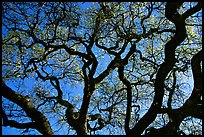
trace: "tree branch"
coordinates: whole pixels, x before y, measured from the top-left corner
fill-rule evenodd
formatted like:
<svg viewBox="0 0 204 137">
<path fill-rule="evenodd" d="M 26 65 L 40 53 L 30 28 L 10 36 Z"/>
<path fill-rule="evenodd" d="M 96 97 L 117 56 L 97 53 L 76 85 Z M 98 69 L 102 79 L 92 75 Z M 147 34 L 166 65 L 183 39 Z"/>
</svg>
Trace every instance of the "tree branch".
<svg viewBox="0 0 204 137">
<path fill-rule="evenodd" d="M 198 2 L 198 3 L 195 7 L 191 8 L 181 15 L 185 18 L 183 19 L 185 19 L 192 15 L 201 10 L 202 6 L 202 2 Z"/>
<path fill-rule="evenodd" d="M 148 134 L 155 135 L 177 135 L 180 133 L 176 132 L 179 130 L 179 126 L 183 119 L 189 116 L 191 116 L 197 118 L 202 119 L 202 103 L 200 99 L 202 88 L 202 79 L 200 62 L 202 61 L 202 50 L 192 57 L 191 62 L 194 80 L 194 88 L 191 95 L 187 100 L 182 107 L 176 109 L 166 108 L 161 109 L 159 113 L 166 113 L 169 115 L 169 119 L 170 119 L 166 126 L 165 126 L 161 128 L 150 131 L 149 132 Z"/>
<path fill-rule="evenodd" d="M 18 122 L 14 120 L 8 120 L 8 118 L 6 114 L 3 110 L 2 108 L 2 114 L 3 124 L 1 125 L 6 126 L 8 126 L 17 128 L 22 129 L 34 128 L 35 130 L 36 126 L 36 123 L 35 122 L 21 123 Z"/>
<path fill-rule="evenodd" d="M 129 123 L 131 118 L 131 114 L 132 104 L 131 106 L 132 100 L 132 90 L 131 83 L 125 78 L 124 73 L 124 66 L 120 66 L 118 69 L 119 78 L 127 88 L 127 104 L 126 111 L 125 126 L 125 130 L 126 134 L 129 134 L 130 130 L 129 127 Z"/>
<path fill-rule="evenodd" d="M 35 129 L 37 130 L 44 135 L 53 135 L 52 128 L 51 130 L 50 124 L 47 118 L 33 106 L 32 102 L 25 96 L 23 96 L 14 91 L 10 88 L 3 82 L 2 83 L 2 90 L 1 92 L 3 96 L 4 97 L 20 106 L 26 113 L 28 117 L 30 117 L 36 124 Z M 15 123 L 14 121 L 13 123 Z M 25 124 L 24 125 L 25 127 Z"/>
<path fill-rule="evenodd" d="M 133 127 L 131 132 L 129 134 L 140 135 L 144 132 L 143 131 L 153 122 L 157 115 L 157 113 L 160 109 L 162 104 L 164 93 L 164 82 L 166 77 L 173 67 L 176 61 L 175 56 L 175 50 L 176 48 L 186 37 L 185 21 L 179 14 L 177 10 L 177 8 L 183 3 L 175 3 L 167 2 L 166 6 L 165 13 L 166 18 L 173 22 L 175 24 L 176 28 L 176 32 L 174 36 L 165 46 L 165 62 L 162 63 L 160 67 L 156 76 L 155 85 L 155 94 L 153 102 L 150 107 L 150 108 L 146 114 L 139 120 L 137 124 Z"/>
</svg>

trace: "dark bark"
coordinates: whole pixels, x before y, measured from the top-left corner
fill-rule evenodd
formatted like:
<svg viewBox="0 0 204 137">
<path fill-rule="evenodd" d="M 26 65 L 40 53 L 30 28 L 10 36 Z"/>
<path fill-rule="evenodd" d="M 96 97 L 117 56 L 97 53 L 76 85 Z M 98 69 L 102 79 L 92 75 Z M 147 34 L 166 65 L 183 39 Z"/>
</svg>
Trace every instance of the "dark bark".
<svg viewBox="0 0 204 137">
<path fill-rule="evenodd" d="M 165 126 L 159 129 L 151 128 L 146 130 L 148 131 L 147 135 L 177 135 L 181 134 L 179 131 L 179 126 L 183 119 L 189 116 L 191 116 L 197 118 L 202 119 L 202 107 L 200 97 L 201 97 L 202 85 L 201 68 L 200 63 L 202 59 L 202 51 L 200 51 L 193 57 L 191 62 L 192 66 L 193 75 L 194 79 L 194 89 L 191 95 L 191 96 L 181 108 L 177 109 L 171 109 L 171 107 L 170 107 L 163 112 L 166 113 L 169 115 L 170 122 Z M 123 72 L 124 67 L 122 66 L 120 66 L 118 70 L 120 80 L 125 84 L 127 88 L 127 92 L 129 93 L 129 98 L 127 95 L 127 100 L 130 100 L 131 98 L 130 94 L 131 90 L 131 86 L 127 83 L 129 83 L 127 79 L 125 79 Z M 128 128 L 130 117 L 130 109 L 127 108 L 131 108 L 131 103 L 128 103 L 127 106 L 126 119 L 125 126 L 126 134 L 131 134 L 131 130 L 129 130 L 129 126 Z M 175 73 L 174 71 L 174 87 L 176 80 Z M 160 113 L 163 109 L 161 110 L 158 109 L 156 113 Z M 168 102 L 169 105 L 171 102 L 171 98 Z M 173 86 L 172 90 L 175 90 L 175 86 L 174 88 Z M 169 73 L 170 71 L 172 69 L 169 69 Z M 164 76 L 163 79 L 165 78 Z M 161 97 L 163 96 L 158 96 Z"/>
<path fill-rule="evenodd" d="M 151 124 L 156 117 L 159 111 L 160 112 L 161 111 L 161 107 L 164 93 L 164 83 L 165 79 L 168 74 L 172 69 L 176 61 L 175 56 L 175 50 L 178 45 L 186 38 L 185 19 L 191 15 L 195 13 L 201 9 L 201 3 L 198 3 L 194 8 L 190 9 L 187 11 L 182 15 L 181 15 L 177 12 L 177 8 L 182 5 L 182 2 L 175 3 L 169 2 L 168 1 L 166 5 L 165 14 L 166 18 L 173 22 L 175 24 L 176 28 L 176 32 L 174 36 L 165 46 L 165 61 L 166 62 L 162 63 L 156 76 L 155 87 L 155 95 L 154 100 L 149 110 L 139 121 L 134 127 L 131 134 L 138 135 L 142 134 L 142 133 L 146 128 L 149 124 Z M 187 117 L 188 116 L 192 116 L 197 118 L 201 118 L 202 113 L 201 109 L 201 105 L 196 102 L 200 102 L 200 98 L 202 89 L 202 84 L 200 63 L 201 59 L 201 51 L 193 57 L 192 62 L 192 67 L 194 79 L 194 87 L 193 92 L 191 96 L 181 108 L 173 110 L 169 108 L 168 108 L 166 112 L 169 116 L 170 118 L 170 122 L 165 126 L 159 129 L 151 128 L 151 129 L 148 134 L 151 135 L 177 135 L 178 133 L 179 126 L 183 119 Z M 198 113 L 193 113 L 196 112 Z"/>
<path fill-rule="evenodd" d="M 109 122 L 104 122 L 101 115 L 88 115 L 88 110 L 90 101 L 95 89 L 95 85 L 100 83 L 102 81 L 117 67 L 120 81 L 126 86 L 127 96 L 127 103 L 125 125 L 126 134 L 131 135 L 141 135 L 144 131 L 155 119 L 158 113 L 167 113 L 171 120 L 166 126 L 160 129 L 153 129 L 147 133 L 150 134 L 160 135 L 169 134 L 177 134 L 178 127 L 183 119 L 188 116 L 192 116 L 200 119 L 202 114 L 200 100 L 202 88 L 202 82 L 200 65 L 201 59 L 201 51 L 192 58 L 192 68 L 194 79 L 194 88 L 192 94 L 182 107 L 178 109 L 171 109 L 171 103 L 174 89 L 169 96 L 168 105 L 168 109 L 161 109 L 161 107 L 164 95 L 164 82 L 167 76 L 174 66 L 177 60 L 175 57 L 175 49 L 184 41 L 186 37 L 185 19 L 192 15 L 201 9 L 201 2 L 181 15 L 178 13 L 178 9 L 184 2 L 167 2 L 165 9 L 165 17 L 173 23 L 175 24 L 176 30 L 168 29 L 159 30 L 158 28 L 150 28 L 148 32 L 144 25 L 144 21 L 150 17 L 154 9 L 152 2 L 148 10 L 148 14 L 142 18 L 140 24 L 143 30 L 143 34 L 133 34 L 130 28 L 126 30 L 122 24 L 122 28 L 126 32 L 122 32 L 117 23 L 113 31 L 117 32 L 116 44 L 109 48 L 99 44 L 99 40 L 98 35 L 103 28 L 99 27 L 104 18 L 101 13 L 104 14 L 106 19 L 110 19 L 113 17 L 107 7 L 103 3 L 99 3 L 101 7 L 100 14 L 97 15 L 92 35 L 89 35 L 89 39 L 84 40 L 80 37 L 68 35 L 68 41 L 73 40 L 83 44 L 86 50 L 84 53 L 73 49 L 66 45 L 62 44 L 62 45 L 52 44 L 57 38 L 57 27 L 66 15 L 66 9 L 64 6 L 63 16 L 59 17 L 53 17 L 56 19 L 48 25 L 55 25 L 54 34 L 53 38 L 48 41 L 41 40 L 34 32 L 34 30 L 39 22 L 39 10 L 37 11 L 35 23 L 31 23 L 32 25 L 28 25 L 29 29 L 25 30 L 16 27 L 17 24 L 14 22 L 14 30 L 24 32 L 32 38 L 34 42 L 28 46 L 22 44 L 19 36 L 18 48 L 22 54 L 23 47 L 31 48 L 33 44 L 37 43 L 42 45 L 45 50 L 44 54 L 38 58 L 32 58 L 28 61 L 24 71 L 26 76 L 27 68 L 33 65 L 35 69 L 31 71 L 36 72 L 38 77 L 44 81 L 50 81 L 51 85 L 57 90 L 59 96 L 53 97 L 49 97 L 51 98 L 61 105 L 66 107 L 66 116 L 68 124 L 76 131 L 78 135 L 88 135 L 88 130 L 93 131 L 102 129 Z M 154 85 L 155 96 L 153 102 L 148 111 L 138 122 L 132 129 L 129 129 L 129 124 L 131 119 L 132 85 L 124 75 L 124 68 L 130 58 L 135 52 L 139 54 L 141 60 L 150 62 L 156 66 L 159 65 L 147 58 L 143 57 L 141 51 L 136 49 L 136 43 L 143 39 L 147 38 L 154 33 L 160 34 L 164 32 L 171 32 L 175 34 L 170 41 L 167 42 L 165 46 L 165 59 L 158 71 Z M 74 112 L 74 106 L 69 102 L 63 99 L 63 92 L 60 87 L 59 78 L 58 78 L 47 73 L 47 76 L 42 75 L 41 71 L 38 71 L 37 63 L 44 61 L 52 53 L 63 48 L 69 55 L 75 55 L 81 58 L 84 63 L 82 69 L 84 81 L 84 93 L 81 107 L 79 112 Z M 9 120 L 5 112 L 2 109 L 3 125 L 22 129 L 27 128 L 34 128 L 44 135 L 49 135 L 53 134 L 49 122 L 45 116 L 34 107 L 32 103 L 25 97 L 15 92 L 3 83 L 2 84 L 2 95 L 9 100 L 19 105 L 34 122 L 26 123 L 19 123 L 13 120 Z M 98 64 L 96 57 L 92 51 L 92 48 L 94 44 L 99 48 L 104 50 L 115 57 L 114 58 L 103 72 L 94 78 L 94 77 Z M 114 103 L 108 108 L 102 110 L 110 112 L 109 121 L 112 119 L 111 114 L 118 102 Z M 99 127 L 91 128 L 88 122 L 98 120 Z M 128 43 L 132 43 L 129 51 L 123 59 L 120 57 L 126 50 L 128 46 Z M 119 47 L 119 43 L 124 43 L 120 48 L 120 52 L 115 52 Z M 72 23 L 75 29 L 80 24 Z M 6 19 L 12 21 L 12 19 L 10 19 L 5 16 Z M 173 83 L 175 87 L 176 78 Z M 125 18 L 123 14 L 123 24 Z M 136 38 L 135 42 L 131 41 Z M 25 21 L 29 24 L 28 20 Z"/>
<path fill-rule="evenodd" d="M 182 42 L 183 42 L 186 37 L 185 21 L 179 13 L 177 12 L 178 4 L 181 5 L 181 3 L 168 3 L 167 1 L 165 12 L 166 13 L 165 15 L 167 18 L 168 19 L 174 23 L 176 27 L 176 32 L 174 36 L 165 46 L 165 60 L 161 65 L 156 76 L 155 85 L 155 94 L 153 102 L 148 111 L 138 122 L 132 129 L 130 133 L 128 134 L 133 135 L 141 135 L 146 128 L 153 122 L 157 115 L 161 107 L 163 99 L 164 93 L 164 83 L 165 79 L 168 74 L 172 69 L 176 61 L 175 56 L 175 50 L 178 45 Z M 175 8 L 170 8 L 170 7 L 174 7 Z"/>
<path fill-rule="evenodd" d="M 9 120 L 5 112 L 4 111 L 3 109 L 1 112 L 1 114 L 3 121 L 3 126 L 8 126 L 17 128 L 22 129 L 35 128 L 36 126 L 35 122 L 21 123 L 18 122 L 14 120 Z"/>
<path fill-rule="evenodd" d="M 126 134 L 129 134 L 130 130 L 129 132 L 130 128 L 129 130 L 129 125 L 131 117 L 131 113 L 132 105 L 131 106 L 132 100 L 132 90 L 131 83 L 125 78 L 124 73 L 124 66 L 120 66 L 118 69 L 119 78 L 123 83 L 126 87 L 127 93 L 127 104 L 126 111 L 125 126 L 124 125 Z"/>
<path fill-rule="evenodd" d="M 51 130 L 50 124 L 47 118 L 33 106 L 32 102 L 25 96 L 23 96 L 17 93 L 10 88 L 4 83 L 2 81 L 2 85 L 1 92 L 3 96 L 4 97 L 9 100 L 15 103 L 21 107 L 24 110 L 28 117 L 30 117 L 34 122 L 32 125 L 31 123 L 23 124 L 19 125 L 19 123 L 12 121 L 7 121 L 7 124 L 10 124 L 11 126 L 15 126 L 14 125 L 22 128 L 27 126 L 27 128 L 34 128 L 44 135 L 53 135 L 52 128 Z"/>
</svg>

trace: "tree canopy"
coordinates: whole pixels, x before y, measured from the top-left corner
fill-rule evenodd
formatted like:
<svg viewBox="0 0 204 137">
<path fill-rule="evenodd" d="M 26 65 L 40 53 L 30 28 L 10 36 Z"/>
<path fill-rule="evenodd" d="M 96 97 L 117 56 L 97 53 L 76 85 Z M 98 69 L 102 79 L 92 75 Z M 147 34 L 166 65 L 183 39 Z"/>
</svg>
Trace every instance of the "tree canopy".
<svg viewBox="0 0 204 137">
<path fill-rule="evenodd" d="M 152 135 L 202 135 L 202 2 L 95 2 L 91 3 L 75 2 L 2 2 L 2 84 L 1 88 L 2 100 L 2 127 L 15 127 L 23 134 L 41 134 L 45 135 L 62 134 L 93 135 L 101 134 Z"/>
</svg>

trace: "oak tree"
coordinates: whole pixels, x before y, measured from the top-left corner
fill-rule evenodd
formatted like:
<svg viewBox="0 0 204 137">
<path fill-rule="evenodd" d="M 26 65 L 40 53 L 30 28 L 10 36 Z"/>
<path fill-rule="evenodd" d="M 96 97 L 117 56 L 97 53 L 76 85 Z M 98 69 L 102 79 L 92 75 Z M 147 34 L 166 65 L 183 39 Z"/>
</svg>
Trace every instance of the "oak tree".
<svg viewBox="0 0 204 137">
<path fill-rule="evenodd" d="M 202 2 L 97 2 L 91 3 L 69 2 L 2 2 L 2 84 L 1 88 L 2 100 L 2 126 L 14 127 L 27 134 L 38 134 L 37 132 L 44 135 L 63 134 L 91 135 L 96 134 L 160 135 L 202 134 L 202 63 Z"/>
</svg>

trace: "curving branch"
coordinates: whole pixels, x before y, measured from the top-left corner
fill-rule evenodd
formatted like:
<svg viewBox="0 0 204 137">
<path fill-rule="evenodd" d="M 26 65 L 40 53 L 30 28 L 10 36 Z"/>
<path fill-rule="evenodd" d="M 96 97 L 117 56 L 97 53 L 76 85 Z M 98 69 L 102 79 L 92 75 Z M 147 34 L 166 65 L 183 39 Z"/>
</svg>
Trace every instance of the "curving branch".
<svg viewBox="0 0 204 137">
<path fill-rule="evenodd" d="M 195 111 L 199 113 L 196 114 L 201 115 L 202 115 L 202 111 L 199 111 L 201 109 L 199 109 L 201 105 L 202 105 L 201 95 L 202 97 L 202 77 L 201 64 L 200 64 L 202 60 L 202 50 L 200 51 L 195 55 L 193 57 L 191 60 L 192 71 L 193 73 L 194 83 L 194 87 L 191 95 L 187 101 L 185 102 L 184 106 L 188 106 L 185 108 L 189 108 L 188 107 L 192 109 L 195 109 L 191 106 L 195 106 L 195 108 L 199 108 L 198 109 L 198 111 L 195 110 L 192 111 L 191 114 L 195 113 Z"/>
<path fill-rule="evenodd" d="M 174 81 L 167 104 L 168 108 L 161 108 L 164 96 L 164 89 L 166 88 L 164 83 L 168 75 L 172 70 L 177 60 L 175 56 L 175 49 L 187 38 L 185 20 L 192 15 L 201 10 L 202 3 L 198 1 L 198 4 L 181 14 L 177 11 L 184 2 L 168 2 L 165 6 L 165 17 L 174 24 L 176 29 L 162 28 L 152 28 L 150 23 L 149 29 L 145 27 L 145 21 L 153 14 L 157 14 L 153 9 L 163 10 L 163 3 L 158 5 L 154 3 L 142 8 L 142 12 L 139 12 L 140 6 L 133 7 L 129 6 L 130 9 L 120 10 L 124 4 L 118 5 L 120 9 L 115 8 L 115 3 L 106 5 L 105 3 L 100 2 L 98 7 L 86 17 L 86 14 L 80 14 L 81 10 L 75 11 L 76 7 L 71 5 L 67 7 L 67 3 L 40 3 L 35 10 L 36 5 L 29 4 L 28 7 L 33 7 L 36 12 L 26 15 L 26 6 L 19 6 L 17 2 L 12 5 L 5 3 L 3 11 L 3 15 L 5 22 L 5 26 L 9 32 L 16 32 L 9 38 L 5 39 L 3 43 L 18 48 L 23 59 L 21 63 L 25 78 L 29 72 L 35 72 L 38 78 L 44 81 L 50 81 L 50 84 L 57 90 L 58 96 L 47 97 L 44 95 L 39 95 L 44 102 L 40 104 L 35 108 L 33 104 L 26 97 L 19 94 L 11 89 L 4 83 L 2 83 L 2 96 L 13 102 L 21 107 L 32 121 L 27 123 L 20 123 L 14 120 L 9 120 L 9 116 L 2 110 L 3 125 L 24 129 L 31 128 L 37 129 L 41 133 L 47 135 L 53 134 L 49 121 L 38 109 L 40 106 L 45 104 L 47 100 L 51 100 L 65 107 L 66 109 L 65 115 L 67 119 L 67 123 L 76 131 L 78 135 L 84 135 L 88 134 L 88 130 L 93 131 L 101 129 L 108 124 L 111 124 L 112 114 L 115 114 L 114 108 L 116 108 L 118 104 L 127 99 L 125 126 L 125 132 L 129 135 L 141 135 L 144 131 L 155 119 L 158 113 L 167 113 L 171 121 L 163 128 L 156 130 L 154 129 L 147 133 L 152 134 L 176 134 L 180 123 L 185 117 L 190 116 L 201 118 L 202 113 L 201 108 L 201 102 L 202 80 L 201 75 L 202 73 L 200 65 L 202 55 L 201 51 L 192 58 L 191 63 L 194 81 L 194 88 L 190 97 L 181 108 L 175 109 L 171 108 L 172 97 L 176 84 L 176 73 L 173 74 Z M 66 78 L 64 72 L 62 77 L 54 76 L 46 72 L 46 68 L 43 62 L 53 53 L 64 48 L 69 57 L 73 55 L 83 63 L 78 65 L 82 67 L 82 74 L 79 72 L 83 78 L 84 84 L 84 92 L 81 107 L 78 112 L 74 112 L 74 105 L 70 102 L 63 99 L 63 91 L 60 85 L 60 80 Z M 92 95 L 99 84 L 116 68 L 118 68 L 119 82 L 123 83 L 124 87 L 114 92 L 107 102 L 111 102 L 112 105 L 107 104 L 108 108 L 102 109 L 97 106 L 100 113 L 103 111 L 108 112 L 108 120 L 103 120 L 101 114 L 88 115 L 89 107 Z M 148 84 L 154 87 L 154 99 L 148 111 L 136 124 L 131 130 L 130 128 L 131 110 L 133 106 L 131 105 L 132 101 L 132 89 L 131 85 L 138 86 L 136 85 Z M 154 34 L 159 34 L 169 32 L 174 35 L 171 40 L 166 43 L 164 52 L 165 58 L 164 62 L 160 65 L 149 59 L 144 56 L 141 51 L 136 48 L 136 44 L 140 41 L 149 38 L 154 37 Z M 137 82 L 133 83 L 126 78 L 124 69 L 133 54 L 138 54 L 141 60 L 154 65 L 155 71 L 150 77 L 149 81 L 138 80 Z M 99 61 L 96 56 L 94 50 L 94 46 L 114 58 L 102 72 L 95 77 Z M 39 44 L 44 53 L 39 52 L 38 58 L 24 50 L 30 51 L 35 44 Z M 127 92 L 127 97 L 118 96 L 116 100 L 114 96 L 125 89 Z M 96 20 L 86 28 L 86 21 L 89 17 Z M 137 34 L 133 28 L 143 29 L 143 34 Z M 105 45 L 103 39 L 111 39 L 110 45 Z M 90 127 L 89 122 L 97 120 L 95 127 Z M 78 32 L 81 26 L 85 33 L 83 37 Z M 146 11 L 144 8 L 148 9 L 145 17 L 139 13 Z M 187 69 L 181 67 L 179 71 L 184 71 Z M 74 49 L 75 45 L 80 45 L 78 49 Z M 14 71 L 15 76 L 21 69 L 16 70 L 18 71 Z M 153 78 L 157 70 L 155 82 Z M 139 71 L 142 77 L 148 75 L 148 73 L 143 75 Z M 66 33 L 66 35 L 61 37 L 61 33 Z M 12 39 L 17 39 L 17 42 L 13 42 Z M 85 19 L 85 25 L 83 21 L 78 19 Z M 117 15 L 113 14 L 113 11 L 117 12 Z M 39 63 L 43 63 L 40 69 Z M 64 70 L 68 70 L 66 64 Z M 48 7 L 42 9 L 45 5 Z M 137 18 L 141 19 L 139 23 Z M 108 22 L 103 24 L 104 20 Z M 128 21 L 126 25 L 125 19 Z M 16 36 L 17 32 L 21 32 Z M 161 16 L 161 21 L 164 19 Z M 25 40 L 28 36 L 28 41 Z M 22 63 L 27 61 L 27 64 Z M 133 65 L 133 68 L 138 66 Z M 14 17 L 12 13 L 16 14 Z M 42 33 L 39 31 L 46 31 Z M 69 61 L 70 58 L 65 60 Z M 134 69 L 131 72 L 132 75 Z M 26 21 L 21 21 L 23 19 Z"/>
<path fill-rule="evenodd" d="M 174 36 L 165 46 L 165 60 L 161 65 L 156 76 L 155 85 L 154 83 L 155 89 L 155 94 L 153 102 L 150 107 L 150 108 L 146 114 L 141 118 L 135 126 L 134 126 L 129 134 L 136 135 L 141 135 L 146 128 L 153 122 L 157 115 L 157 113 L 160 109 L 162 104 L 164 93 L 164 83 L 165 79 L 168 74 L 172 69 L 176 61 L 175 56 L 175 50 L 177 46 L 181 44 L 181 42 L 183 42 L 187 35 L 186 36 L 185 20 L 180 15 L 177 10 L 177 8 L 183 3 L 177 2 L 179 3 L 175 3 L 167 2 L 165 11 L 165 15 L 167 19 L 168 19 L 174 23 L 176 27 L 176 32 Z M 170 8 L 170 7 L 174 7 L 175 8 Z"/>
<path fill-rule="evenodd" d="M 184 118 L 191 116 L 197 118 L 202 119 L 203 112 L 202 109 L 202 102 L 200 99 L 200 98 L 202 94 L 202 79 L 201 68 L 200 64 L 202 60 L 202 50 L 195 55 L 193 57 L 191 60 L 191 64 L 193 73 L 194 81 L 194 88 L 191 95 L 187 100 L 182 107 L 175 109 L 166 108 L 162 108 L 159 113 L 163 113 L 161 114 L 167 113 L 169 117 L 170 121 L 167 124 L 167 125 L 161 128 L 157 129 L 150 130 L 145 134 L 152 135 L 176 135 L 181 134 L 177 131 L 179 131 L 179 127 Z"/>
<path fill-rule="evenodd" d="M 3 124 L 1 125 L 5 126 L 16 127 L 14 128 L 25 129 L 34 128 L 35 130 L 36 126 L 36 123 L 35 122 L 21 123 L 18 122 L 14 120 L 9 120 L 8 117 L 3 109 L 1 110 L 2 112 L 1 113 L 3 121 Z"/>
<path fill-rule="evenodd" d="M 104 126 L 105 128 L 106 124 L 103 119 L 102 120 L 101 114 L 92 114 L 94 115 L 89 115 L 88 118 L 89 116 L 88 121 L 92 121 L 99 120 L 97 122 L 99 126 L 95 127 L 92 128 L 88 122 L 88 128 L 90 131 L 94 131 L 101 130 Z"/>
<path fill-rule="evenodd" d="M 48 120 L 42 113 L 37 110 L 29 99 L 25 96 L 23 96 L 14 91 L 10 88 L 3 82 L 2 83 L 2 87 L 1 92 L 3 96 L 4 97 L 9 100 L 15 103 L 21 107 L 24 110 L 28 117 L 30 117 L 34 122 L 35 123 L 20 124 L 14 121 L 6 121 L 10 123 L 7 123 L 11 125 L 18 127 L 17 126 L 22 128 L 23 127 L 27 126 L 27 128 L 34 128 L 44 135 L 53 135 L 53 132 L 50 126 L 50 124 Z M 4 114 L 4 121 L 6 120 L 5 113 Z"/>
</svg>

